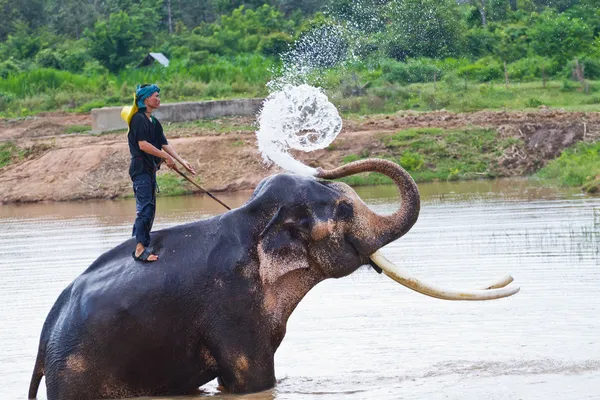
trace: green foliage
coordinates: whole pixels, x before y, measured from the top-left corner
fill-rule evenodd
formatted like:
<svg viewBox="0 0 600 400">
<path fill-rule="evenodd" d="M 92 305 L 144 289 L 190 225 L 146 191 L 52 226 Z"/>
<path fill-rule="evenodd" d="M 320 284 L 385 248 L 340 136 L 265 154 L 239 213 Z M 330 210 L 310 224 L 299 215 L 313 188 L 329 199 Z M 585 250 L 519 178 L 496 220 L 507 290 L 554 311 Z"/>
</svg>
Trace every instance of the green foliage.
<svg viewBox="0 0 600 400">
<path fill-rule="evenodd" d="M 584 73 L 586 79 L 600 79 L 600 61 L 597 57 L 584 56 L 577 61 L 582 65 L 583 65 Z M 566 64 L 566 66 L 563 72 L 563 75 L 566 79 L 572 77 L 576 62 L 573 60 Z"/>
<path fill-rule="evenodd" d="M 423 156 L 418 153 L 409 151 L 404 151 L 399 159 L 399 164 L 405 169 L 410 172 L 414 172 L 419 171 L 423 167 L 424 161 Z"/>
<path fill-rule="evenodd" d="M 89 90 L 91 84 L 100 86 L 99 78 L 93 79 L 63 71 L 42 68 L 34 70 L 15 74 L 10 74 L 7 78 L 0 81 L 0 92 L 11 93 L 18 97 L 35 96 L 46 92 L 60 89 L 71 90 Z"/>
<path fill-rule="evenodd" d="M 486 57 L 475 62 L 475 63 L 462 67 L 458 68 L 457 72 L 458 76 L 480 82 L 485 82 L 500 79 L 503 75 L 503 67 L 500 61 L 489 57 Z"/>
<path fill-rule="evenodd" d="M 577 55 L 586 52 L 594 40 L 594 31 L 583 21 L 579 19 L 571 18 L 567 15 L 561 14 L 557 14 L 555 11 L 549 10 L 541 14 L 539 18 L 529 31 L 533 47 L 537 54 L 555 59 L 560 63 L 565 63 Z"/>
<path fill-rule="evenodd" d="M 408 0 L 396 1 L 390 1 L 389 12 L 387 16 L 393 22 L 389 26 L 388 31 L 387 54 L 398 60 L 404 60 L 409 57 L 415 57 L 443 58 L 458 54 L 462 46 L 462 36 L 461 32 L 464 28 L 462 21 L 459 17 L 459 11 L 455 0 Z"/>
<path fill-rule="evenodd" d="M 507 68 L 510 79 L 513 80 L 534 81 L 535 80 L 540 81 L 542 78 L 542 68 L 544 68 L 545 77 L 557 75 L 560 71 L 559 64 L 550 59 L 536 56 L 520 59 L 513 63 L 509 64 Z"/>
<path fill-rule="evenodd" d="M 499 32 L 492 31 L 489 29 L 477 26 L 467 31 L 465 38 L 465 51 L 470 57 L 479 58 L 494 54 L 501 40 L 501 36 Z"/>
<path fill-rule="evenodd" d="M 353 162 L 361 159 L 360 155 L 352 154 L 343 157 L 342 162 L 345 164 Z"/>
<path fill-rule="evenodd" d="M 407 84 L 421 82 L 433 82 L 435 74 L 439 80 L 442 76 L 442 71 L 432 60 L 422 59 L 411 59 L 406 62 L 400 62 L 389 59 L 381 62 L 381 67 L 384 79 L 390 82 L 395 82 Z"/>
<path fill-rule="evenodd" d="M 495 167 L 505 148 L 511 144 L 499 138 L 497 132 L 493 130 L 478 128 L 455 130 L 446 130 L 435 128 L 415 128 L 401 131 L 393 135 L 384 137 L 380 140 L 393 152 L 388 158 L 405 168 L 417 182 L 424 182 L 436 180 L 447 180 L 488 178 L 497 177 Z M 390 183 L 378 174 L 370 174 L 346 178 L 342 181 L 354 185 Z M 343 159 L 344 163 L 367 157 L 352 155 Z"/>
<path fill-rule="evenodd" d="M 72 125 L 65 128 L 65 133 L 68 134 L 80 133 L 87 132 L 91 130 L 91 126 L 85 125 Z"/>
<path fill-rule="evenodd" d="M 175 196 L 187 194 L 191 194 L 190 184 L 185 180 L 178 175 L 170 172 L 166 172 L 157 175 L 157 184 L 160 189 L 158 196 L 164 197 L 169 196 Z"/>
<path fill-rule="evenodd" d="M 536 174 L 540 178 L 557 180 L 561 185 L 568 186 L 580 186 L 591 183 L 600 176 L 600 142 L 596 142 L 591 144 L 580 142 L 572 147 L 564 150 L 558 158 L 553 160 Z"/>
<path fill-rule="evenodd" d="M 16 159 L 22 158 L 24 155 L 24 150 L 20 149 L 12 142 L 5 142 L 0 144 L 0 169 L 8 165 Z"/>
<path fill-rule="evenodd" d="M 6 79 L 9 75 L 12 75 L 17 73 L 21 70 L 20 69 L 16 62 L 12 61 L 14 60 L 9 59 L 2 62 L 0 62 L 0 78 Z"/>
<path fill-rule="evenodd" d="M 139 47 L 139 43 L 143 37 L 143 33 L 136 19 L 131 18 L 127 13 L 122 11 L 110 15 L 109 20 L 101 20 L 96 23 L 93 31 L 88 29 L 84 32 L 89 41 L 90 54 L 111 72 L 116 72 L 118 71 L 133 61 L 139 61 L 140 52 L 136 51 Z"/>
<path fill-rule="evenodd" d="M 17 22 L 13 33 L 8 36 L 5 45 L 5 53 L 7 56 L 22 60 L 25 59 L 31 59 L 41 49 L 41 40 L 29 29 L 28 25 L 22 22 Z"/>
<path fill-rule="evenodd" d="M 284 14 L 280 12 L 274 7 L 265 4 L 255 9 L 246 9 L 243 5 L 237 8 L 229 15 L 223 15 L 212 24 L 203 26 L 196 30 L 193 41 L 195 50 L 206 50 L 213 53 L 226 54 L 234 54 L 255 52 L 260 50 L 267 55 L 271 55 L 292 39 L 283 33 L 294 28 L 294 22 L 285 18 Z"/>
<path fill-rule="evenodd" d="M 541 106 L 543 103 L 539 99 L 535 98 L 531 98 L 526 101 L 526 106 L 530 108 L 533 108 Z"/>
<path fill-rule="evenodd" d="M 77 112 L 83 113 L 84 112 L 89 112 L 93 109 L 96 108 L 100 108 L 104 107 L 108 105 L 104 100 L 94 100 L 84 104 L 77 108 Z"/>
<path fill-rule="evenodd" d="M 60 63 L 59 59 L 56 54 L 52 49 L 41 49 L 35 57 L 35 61 L 40 67 L 45 68 L 49 68 L 60 69 Z"/>
<path fill-rule="evenodd" d="M 341 111 L 348 113 L 394 112 L 400 109 L 434 110 L 444 108 L 456 110 L 531 107 L 539 103 L 550 106 L 580 106 L 595 111 L 598 86 L 591 82 L 591 97 L 578 93 L 579 84 L 570 80 L 575 56 L 585 65 L 586 79 L 600 79 L 600 44 L 600 12 L 594 0 L 485 0 L 487 25 L 481 25 L 481 0 L 472 0 L 465 4 L 451 0 L 389 0 L 373 2 L 366 0 L 335 0 L 300 2 L 295 0 L 249 1 L 212 0 L 199 5 L 192 2 L 171 2 L 173 33 L 169 34 L 167 8 L 162 0 L 110 0 L 80 4 L 73 0 L 25 0 L 18 2 L 0 1 L 0 6 L 10 22 L 0 27 L 0 110 L 3 115 L 19 116 L 52 109 L 87 110 L 95 106 L 129 103 L 135 85 L 142 82 L 157 82 L 164 90 L 164 98 L 170 101 L 253 96 L 264 96 L 267 92 L 265 85 L 283 63 L 280 58 L 300 37 L 304 61 L 315 68 L 308 80 L 325 88 Z M 171 59 L 170 67 L 134 68 L 148 51 L 161 51 Z M 542 65 L 548 80 L 563 80 L 564 86 L 541 89 Z M 303 40 L 326 34 L 335 39 L 335 47 Z M 504 81 L 503 61 L 508 62 L 509 90 L 493 85 Z M 338 25 L 355 26 L 361 34 L 345 35 Z M 347 59 L 350 49 L 357 58 L 339 65 L 338 61 Z M 514 87 L 517 82 L 533 82 L 533 86 Z M 435 74 L 437 81 L 435 88 L 431 83 Z M 318 9 L 328 9 L 326 16 Z"/>
<path fill-rule="evenodd" d="M 258 50 L 264 55 L 268 57 L 278 57 L 282 54 L 289 49 L 293 42 L 292 36 L 282 32 L 274 32 L 261 39 L 258 45 Z"/>
</svg>

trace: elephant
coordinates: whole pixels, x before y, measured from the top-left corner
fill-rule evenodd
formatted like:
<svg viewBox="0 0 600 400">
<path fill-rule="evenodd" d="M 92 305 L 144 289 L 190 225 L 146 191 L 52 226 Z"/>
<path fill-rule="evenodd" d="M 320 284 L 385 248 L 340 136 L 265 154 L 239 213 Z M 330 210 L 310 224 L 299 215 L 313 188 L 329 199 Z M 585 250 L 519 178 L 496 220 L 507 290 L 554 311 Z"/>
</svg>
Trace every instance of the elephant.
<svg viewBox="0 0 600 400">
<path fill-rule="evenodd" d="M 436 297 L 452 299 L 488 299 L 513 295 L 518 289 L 503 288 L 513 279 L 506 279 L 481 290 L 465 291 L 444 291 L 407 276 L 378 252 L 380 248 L 406 234 L 417 221 L 420 210 L 420 199 L 417 185 L 406 171 L 392 161 L 366 158 L 331 170 L 317 169 L 316 176 L 308 177 L 291 174 L 278 174 L 263 179 L 245 204 L 218 216 L 152 232 L 153 250 L 159 254 L 159 261 L 143 263 L 132 259 L 133 238 L 102 254 L 58 296 L 44 323 L 29 390 L 29 398 L 36 398 L 41 379 L 45 376 L 48 399 L 75 400 L 194 394 L 200 386 L 217 378 L 222 390 L 231 393 L 251 393 L 272 388 L 275 384 L 274 355 L 285 335 L 288 318 L 305 295 L 318 283 L 328 278 L 342 278 L 366 264 L 417 291 Z M 399 189 L 402 204 L 393 214 L 385 216 L 373 212 L 349 186 L 335 179 L 366 171 L 382 173 L 391 178 Z"/>
</svg>

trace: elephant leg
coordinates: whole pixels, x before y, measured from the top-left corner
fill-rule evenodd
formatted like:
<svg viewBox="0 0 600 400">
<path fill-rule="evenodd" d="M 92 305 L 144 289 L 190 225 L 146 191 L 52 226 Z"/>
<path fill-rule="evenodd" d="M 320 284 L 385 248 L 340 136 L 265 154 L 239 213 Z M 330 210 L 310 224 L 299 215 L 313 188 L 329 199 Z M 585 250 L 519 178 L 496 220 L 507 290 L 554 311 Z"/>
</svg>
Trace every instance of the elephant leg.
<svg viewBox="0 0 600 400">
<path fill-rule="evenodd" d="M 100 394 L 96 389 L 92 383 L 68 376 L 59 378 L 56 380 L 47 384 L 47 396 L 48 400 L 82 400 L 102 398 Z"/>
<path fill-rule="evenodd" d="M 276 381 L 274 367 L 274 355 L 261 357 L 257 359 L 252 359 L 242 353 L 237 352 L 236 354 L 230 357 L 223 363 L 219 363 L 220 376 L 218 378 L 219 385 L 224 387 L 225 391 L 233 393 L 249 393 L 262 391 L 274 387 Z"/>
</svg>

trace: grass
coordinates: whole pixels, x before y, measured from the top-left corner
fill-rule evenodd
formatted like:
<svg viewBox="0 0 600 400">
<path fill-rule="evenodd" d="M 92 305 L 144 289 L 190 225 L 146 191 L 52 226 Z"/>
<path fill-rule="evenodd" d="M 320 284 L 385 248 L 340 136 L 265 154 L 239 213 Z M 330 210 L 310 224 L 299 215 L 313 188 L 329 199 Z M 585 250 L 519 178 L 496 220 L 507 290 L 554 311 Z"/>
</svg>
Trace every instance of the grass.
<svg viewBox="0 0 600 400">
<path fill-rule="evenodd" d="M 69 134 L 81 133 L 90 131 L 91 130 L 91 126 L 83 125 L 72 125 L 65 128 L 64 133 Z"/>
<path fill-rule="evenodd" d="M 181 60 L 173 60 L 169 68 L 155 67 L 125 70 L 117 74 L 95 72 L 88 75 L 43 68 L 10 75 L 5 79 L 0 80 L 0 117 L 21 117 L 48 111 L 88 112 L 93 108 L 130 104 L 136 84 L 143 82 L 155 82 L 162 88 L 161 96 L 165 102 L 193 101 L 240 98 L 263 97 L 268 94 L 267 83 L 272 77 L 276 62 L 259 55 L 240 55 L 233 57 L 213 57 L 209 63 L 194 66 Z M 343 68 L 324 71 L 324 79 L 319 81 L 318 85 L 324 87 L 331 100 L 344 115 L 356 114 L 391 113 L 401 110 L 416 110 L 427 111 L 443 109 L 459 112 L 464 112 L 487 109 L 534 110 L 541 106 L 555 107 L 580 111 L 600 111 L 600 81 L 589 81 L 590 94 L 583 93 L 579 84 L 570 80 L 549 80 L 544 88 L 541 81 L 529 82 L 511 82 L 507 89 L 502 81 L 482 83 L 462 80 L 450 74 L 440 82 L 402 85 L 397 82 L 387 80 L 380 67 L 370 70 L 364 66 L 354 72 Z M 360 96 L 354 96 L 350 90 L 353 82 L 347 78 L 351 72 L 357 74 L 356 82 L 365 87 Z"/>
<path fill-rule="evenodd" d="M 170 172 L 159 174 L 157 176 L 157 183 L 159 187 L 160 191 L 157 195 L 162 197 L 175 196 L 191 194 L 193 192 L 192 185 L 183 178 Z"/>
<path fill-rule="evenodd" d="M 556 181 L 561 185 L 575 187 L 579 186 L 583 187 L 586 192 L 593 193 L 598 192 L 600 187 L 600 142 L 590 144 L 588 143 L 580 142 L 569 148 L 564 150 L 558 158 L 552 161 L 542 169 L 536 173 L 537 178 Z"/>
<path fill-rule="evenodd" d="M 10 165 L 14 161 L 20 159 L 26 156 L 26 150 L 22 149 L 18 147 L 12 142 L 6 142 L 4 143 L 0 143 L 0 168 Z"/>
<path fill-rule="evenodd" d="M 164 124 L 164 128 L 165 132 L 184 129 L 191 129 L 197 133 L 210 132 L 211 134 L 218 133 L 229 133 L 243 131 L 252 131 L 256 130 L 256 127 L 240 121 L 235 117 L 229 117 L 231 118 L 209 119 L 205 119 L 189 122 Z"/>
<path fill-rule="evenodd" d="M 387 91 L 378 86 L 368 90 L 364 96 L 358 97 L 345 97 L 335 93 L 329 97 L 339 98 L 337 106 L 346 115 L 360 115 L 378 113 L 391 113 L 404 110 L 430 111 L 444 109 L 455 112 L 467 112 L 487 109 L 496 110 L 508 110 L 531 111 L 537 110 L 541 106 L 560 108 L 570 111 L 582 111 L 595 112 L 600 111 L 600 82 L 590 81 L 590 93 L 585 94 L 577 83 L 568 81 L 548 81 L 545 88 L 541 82 L 512 83 L 507 90 L 502 83 L 477 83 L 469 82 L 465 90 L 464 84 L 438 83 L 435 89 L 433 83 L 426 83 L 414 84 L 403 87 L 391 85 Z"/>
<path fill-rule="evenodd" d="M 500 139 L 495 130 L 478 128 L 447 130 L 436 128 L 411 128 L 380 138 L 386 148 L 385 152 L 376 157 L 388 159 L 397 163 L 407 170 L 417 182 L 444 181 L 455 180 L 493 178 L 499 176 L 496 168 L 498 161 L 504 150 L 515 143 L 516 139 Z M 347 183 L 353 185 L 371 185 L 392 183 L 390 179 L 380 174 L 371 173 L 351 176 L 342 180 Z M 342 160 L 346 163 L 368 157 L 368 155 L 348 155 Z"/>
<path fill-rule="evenodd" d="M 79 74 L 43 68 L 17 73 L 0 80 L 0 117 L 18 117 L 34 115 L 40 112 L 61 110 L 72 112 L 88 112 L 93 108 L 130 104 L 136 85 L 140 83 L 157 83 L 161 88 L 161 95 L 166 102 L 259 97 L 267 96 L 266 84 L 270 78 L 274 62 L 259 55 L 240 55 L 233 57 L 217 57 L 210 63 L 189 66 L 184 61 L 174 60 L 168 68 L 156 67 L 125 70 L 118 74 L 103 73 Z"/>
</svg>

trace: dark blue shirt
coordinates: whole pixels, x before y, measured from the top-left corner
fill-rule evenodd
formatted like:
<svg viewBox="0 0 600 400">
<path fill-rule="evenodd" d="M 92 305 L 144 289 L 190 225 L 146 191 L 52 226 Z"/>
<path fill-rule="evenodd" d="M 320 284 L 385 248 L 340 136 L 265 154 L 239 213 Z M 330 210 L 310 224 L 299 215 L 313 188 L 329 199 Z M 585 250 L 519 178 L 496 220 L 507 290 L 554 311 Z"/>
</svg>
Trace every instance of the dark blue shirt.
<svg viewBox="0 0 600 400">
<path fill-rule="evenodd" d="M 131 158 L 129 173 L 132 179 L 137 175 L 145 173 L 154 175 L 160 164 L 161 158 L 146 153 L 140 149 L 138 141 L 146 141 L 161 151 L 163 145 L 167 145 L 168 143 L 163 131 L 162 126 L 158 120 L 152 116 L 150 120 L 144 113 L 145 109 L 140 109 L 132 118 L 130 122 L 130 127 L 128 135 L 128 141 Z"/>
</svg>

